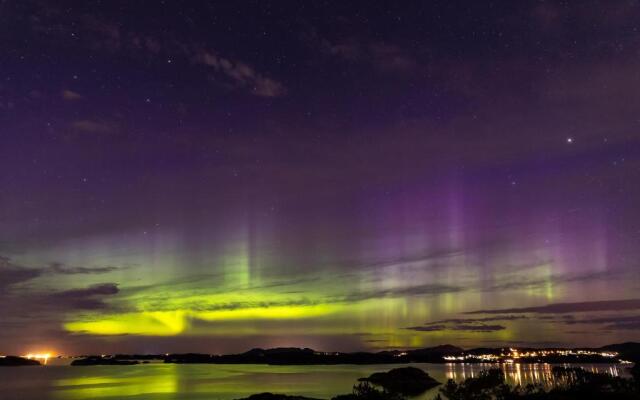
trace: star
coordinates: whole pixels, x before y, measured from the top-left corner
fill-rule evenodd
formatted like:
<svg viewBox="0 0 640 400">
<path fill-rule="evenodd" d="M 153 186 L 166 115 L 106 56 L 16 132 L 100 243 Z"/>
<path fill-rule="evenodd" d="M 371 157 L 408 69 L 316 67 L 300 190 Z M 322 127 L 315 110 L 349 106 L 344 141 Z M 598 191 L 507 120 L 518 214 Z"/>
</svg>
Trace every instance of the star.
<svg viewBox="0 0 640 400">
<path fill-rule="evenodd" d="M 568 137 L 566 140 L 566 141 L 568 144 L 572 144 L 574 140 L 572 137 Z"/>
</svg>

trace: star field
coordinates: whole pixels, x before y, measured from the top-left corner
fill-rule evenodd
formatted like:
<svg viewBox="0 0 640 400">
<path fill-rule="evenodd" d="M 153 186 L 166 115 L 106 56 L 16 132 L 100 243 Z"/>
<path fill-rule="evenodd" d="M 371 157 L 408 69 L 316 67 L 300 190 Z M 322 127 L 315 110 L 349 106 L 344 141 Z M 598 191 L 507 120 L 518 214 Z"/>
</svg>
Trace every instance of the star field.
<svg viewBox="0 0 640 400">
<path fill-rule="evenodd" d="M 563 1 L 424 2 L 164 1 L 57 1 L 0 2 L 0 344 L 0 353 L 24 353 L 42 345 L 61 353 L 210 351 L 227 353 L 255 347 L 302 346 L 323 350 L 409 348 L 448 343 L 467 346 L 506 344 L 600 345 L 637 338 L 640 322 L 640 210 L 640 4 L 635 1 L 588 1 L 579 5 Z"/>
</svg>

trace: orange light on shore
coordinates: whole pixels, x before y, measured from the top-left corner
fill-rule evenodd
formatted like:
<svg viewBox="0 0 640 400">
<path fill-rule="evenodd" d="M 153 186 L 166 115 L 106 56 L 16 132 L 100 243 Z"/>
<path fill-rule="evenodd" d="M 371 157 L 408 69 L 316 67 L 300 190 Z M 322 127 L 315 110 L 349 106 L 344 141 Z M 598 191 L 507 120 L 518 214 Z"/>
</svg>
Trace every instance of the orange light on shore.
<svg viewBox="0 0 640 400">
<path fill-rule="evenodd" d="M 28 354 L 23 356 L 24 358 L 37 360 L 42 362 L 42 363 L 46 365 L 48 361 L 48 359 L 52 357 L 51 353 L 30 353 Z"/>
</svg>

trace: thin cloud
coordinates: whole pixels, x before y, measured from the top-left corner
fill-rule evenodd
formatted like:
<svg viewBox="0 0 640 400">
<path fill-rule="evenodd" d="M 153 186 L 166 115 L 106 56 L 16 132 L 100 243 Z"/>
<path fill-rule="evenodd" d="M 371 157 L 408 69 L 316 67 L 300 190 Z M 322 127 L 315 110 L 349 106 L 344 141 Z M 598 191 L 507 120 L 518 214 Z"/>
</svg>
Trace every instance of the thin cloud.
<svg viewBox="0 0 640 400">
<path fill-rule="evenodd" d="M 25 268 L 21 266 L 14 264 L 9 258 L 0 256 L 0 290 L 3 291 L 11 286 L 31 280 L 41 275 L 42 271 L 38 269 Z"/>
<path fill-rule="evenodd" d="M 29 281 L 47 274 L 56 275 L 54 274 L 67 275 L 94 274 L 101 274 L 115 271 L 121 268 L 113 266 L 95 267 L 70 267 L 60 263 L 54 262 L 47 267 L 31 268 L 16 264 L 8 257 L 0 256 L 0 290 L 5 290 L 12 286 Z"/>
<path fill-rule="evenodd" d="M 77 92 L 70 90 L 66 89 L 62 91 L 61 95 L 64 100 L 72 101 L 77 100 L 79 100 L 83 98 L 83 96 Z"/>
<path fill-rule="evenodd" d="M 639 319 L 632 321 L 622 321 L 613 323 L 606 326 L 606 329 L 612 330 L 616 330 L 620 329 L 625 330 L 640 330 L 640 317 Z"/>
<path fill-rule="evenodd" d="M 617 330 L 621 329 L 626 330 L 640 330 L 640 315 L 624 316 L 611 315 L 609 316 L 605 316 L 593 318 L 575 319 L 568 319 L 560 321 L 566 324 L 571 325 L 589 324 L 594 325 L 602 325 L 603 328 L 609 330 Z"/>
<path fill-rule="evenodd" d="M 506 328 L 505 326 L 494 324 L 495 325 L 479 324 L 476 325 L 472 324 L 462 324 L 460 325 L 455 325 L 451 330 L 460 331 L 483 332 L 492 332 L 496 331 L 505 330 Z"/>
<path fill-rule="evenodd" d="M 404 266 L 410 266 L 414 265 L 422 268 L 426 266 L 433 268 L 443 265 L 443 261 L 451 260 L 464 255 L 465 251 L 458 249 L 442 249 L 440 250 L 434 251 L 422 254 L 418 254 L 410 256 L 404 256 L 391 259 L 384 259 L 365 264 L 359 267 L 363 269 L 367 268 L 371 269 Z M 345 264 L 350 267 L 353 264 Z"/>
<path fill-rule="evenodd" d="M 492 332 L 504 330 L 507 328 L 503 325 L 493 324 L 494 325 L 485 324 L 479 323 L 481 324 L 456 324 L 452 325 L 442 324 L 422 326 L 417 326 L 404 328 L 404 329 L 422 332 L 456 331 L 479 332 Z"/>
<path fill-rule="evenodd" d="M 528 319 L 526 316 L 518 315 L 507 315 L 505 316 L 500 316 L 480 318 L 461 318 L 447 319 L 429 322 L 425 325 L 430 325 L 450 323 L 461 324 L 465 324 L 483 322 L 508 321 L 524 319 Z"/>
<path fill-rule="evenodd" d="M 483 332 L 493 332 L 507 329 L 505 326 L 498 324 L 486 324 L 486 322 L 505 321 L 509 321 L 522 319 L 526 319 L 528 317 L 516 315 L 507 315 L 503 316 L 497 316 L 478 318 L 458 318 L 446 319 L 429 322 L 424 325 L 405 328 L 404 329 L 422 332 L 437 332 L 449 330 L 454 331 Z"/>
<path fill-rule="evenodd" d="M 120 308 L 115 307 L 105 300 L 116 295 L 120 292 L 117 283 L 101 283 L 82 288 L 77 288 L 59 291 L 25 292 L 11 292 L 5 293 L 0 302 L 0 315 L 3 315 L 3 323 L 14 323 L 18 321 L 36 321 L 41 322 L 48 321 L 54 323 L 60 322 L 64 315 L 75 312 L 90 311 L 124 311 Z"/>
<path fill-rule="evenodd" d="M 103 301 L 102 297 L 107 296 L 111 296 L 119 293 L 118 285 L 115 283 L 103 283 L 80 289 L 73 289 L 55 293 L 49 296 L 52 299 L 62 303 L 72 308 L 88 310 L 105 309 L 109 306 Z"/>
<path fill-rule="evenodd" d="M 534 288 L 545 287 L 550 284 L 557 285 L 571 283 L 597 281 L 605 278 L 610 279 L 614 276 L 621 275 L 626 271 L 605 271 L 603 272 L 597 272 L 581 274 L 563 274 L 553 275 L 545 278 L 525 280 L 527 279 L 519 279 L 505 282 L 494 285 L 486 289 L 488 291 L 514 290 L 526 288 Z"/>
<path fill-rule="evenodd" d="M 356 62 L 367 65 L 380 72 L 402 74 L 418 70 L 420 66 L 416 59 L 407 51 L 397 44 L 353 37 L 334 41 L 321 37 L 317 32 L 313 31 L 306 36 L 311 46 L 318 46 L 323 54 L 343 60 L 352 63 Z"/>
<path fill-rule="evenodd" d="M 253 94 L 263 97 L 278 97 L 286 94 L 286 89 L 281 83 L 257 73 L 252 67 L 242 62 L 219 56 L 215 52 L 203 50 L 195 54 L 193 62 L 210 67 L 217 72 L 221 73 L 231 81 L 234 86 L 244 87 L 250 90 Z"/>
<path fill-rule="evenodd" d="M 308 300 L 309 299 L 299 299 L 301 300 L 283 301 L 278 301 L 274 302 L 268 301 L 256 301 L 238 302 L 220 303 L 207 306 L 203 306 L 195 304 L 187 308 L 191 311 L 230 311 L 246 309 L 254 309 L 258 308 L 265 309 L 273 307 L 300 307 L 313 306 L 321 303 L 320 302 Z"/>
<path fill-rule="evenodd" d="M 72 129 L 78 132 L 96 134 L 109 134 L 113 133 L 117 130 L 114 124 L 106 121 L 90 119 L 84 119 L 72 121 L 70 125 Z"/>
<path fill-rule="evenodd" d="M 48 272 L 58 274 L 66 275 L 87 274 L 101 274 L 116 271 L 121 268 L 113 266 L 95 267 L 72 267 L 59 263 L 50 264 Z"/>
<path fill-rule="evenodd" d="M 443 324 L 439 324 L 437 325 L 421 326 L 407 327 L 402 329 L 424 332 L 432 332 L 443 331 L 447 329 L 447 326 Z"/>
<path fill-rule="evenodd" d="M 421 285 L 369 291 L 355 292 L 342 297 L 342 301 L 350 302 L 361 301 L 371 299 L 377 299 L 387 297 L 418 296 L 423 295 L 435 295 L 439 294 L 460 292 L 464 290 L 462 287 L 436 284 L 424 284 L 426 285 Z"/>
<path fill-rule="evenodd" d="M 385 43 L 373 43 L 368 47 L 375 67 L 383 71 L 391 71 L 400 73 L 405 72 L 409 72 L 417 68 L 418 65 L 414 58 L 398 46 Z"/>
<path fill-rule="evenodd" d="M 221 56 L 215 51 L 190 40 L 182 40 L 156 33 L 152 34 L 124 29 L 122 26 L 97 16 L 87 14 L 75 17 L 54 6 L 46 6 L 36 17 L 32 18 L 32 29 L 37 32 L 46 32 L 49 36 L 66 41 L 70 34 L 75 33 L 79 28 L 83 29 L 82 44 L 87 48 L 98 52 L 123 53 L 133 58 L 145 58 L 159 63 L 190 62 L 206 66 L 212 73 L 207 75 L 213 81 L 235 89 L 239 89 L 259 97 L 278 97 L 287 94 L 287 89 L 282 83 L 259 72 L 254 67 L 243 61 Z M 82 96 L 78 93 L 65 89 L 61 96 L 66 100 L 79 100 Z M 57 27 L 52 31 L 51 26 Z"/>
<path fill-rule="evenodd" d="M 516 308 L 477 310 L 464 313 L 466 314 L 498 314 L 521 313 L 561 314 L 566 313 L 592 312 L 603 311 L 622 311 L 640 309 L 640 299 L 630 299 L 628 300 L 594 301 L 590 302 L 560 303 L 555 303 L 543 306 Z"/>
</svg>

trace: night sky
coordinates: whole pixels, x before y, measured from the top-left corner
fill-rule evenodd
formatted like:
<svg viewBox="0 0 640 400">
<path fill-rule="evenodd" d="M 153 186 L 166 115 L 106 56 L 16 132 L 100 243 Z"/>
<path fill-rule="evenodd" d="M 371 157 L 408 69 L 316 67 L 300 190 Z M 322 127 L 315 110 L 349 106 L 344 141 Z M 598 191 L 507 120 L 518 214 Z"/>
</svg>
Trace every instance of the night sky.
<svg viewBox="0 0 640 400">
<path fill-rule="evenodd" d="M 464 346 L 535 345 L 596 345 L 638 339 L 640 332 L 640 9 L 638 1 L 360 1 L 0 1 L 0 354 L 45 351 L 68 354 L 118 352 L 158 353 L 184 351 L 229 353 L 257 347 L 305 346 L 321 350 L 412 348 L 448 343 Z"/>
</svg>

